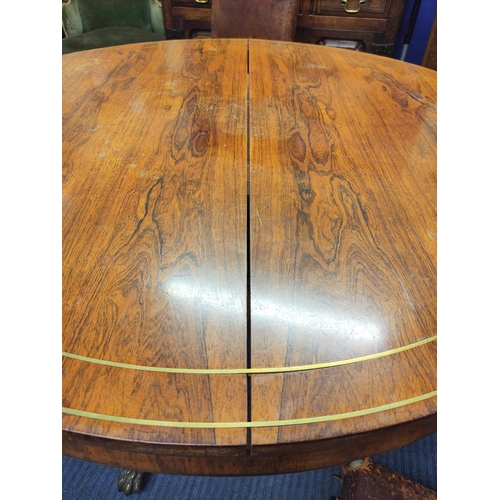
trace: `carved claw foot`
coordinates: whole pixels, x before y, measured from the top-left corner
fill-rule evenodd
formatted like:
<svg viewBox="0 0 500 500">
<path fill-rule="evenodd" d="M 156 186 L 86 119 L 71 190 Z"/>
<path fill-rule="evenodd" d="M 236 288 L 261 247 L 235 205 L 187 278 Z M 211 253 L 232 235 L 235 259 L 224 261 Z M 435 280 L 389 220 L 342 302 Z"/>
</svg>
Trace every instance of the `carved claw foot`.
<svg viewBox="0 0 500 500">
<path fill-rule="evenodd" d="M 120 473 L 118 479 L 117 486 L 119 492 L 123 492 L 127 496 L 133 493 L 139 493 L 141 489 L 145 473 L 135 470 L 123 469 Z"/>
</svg>

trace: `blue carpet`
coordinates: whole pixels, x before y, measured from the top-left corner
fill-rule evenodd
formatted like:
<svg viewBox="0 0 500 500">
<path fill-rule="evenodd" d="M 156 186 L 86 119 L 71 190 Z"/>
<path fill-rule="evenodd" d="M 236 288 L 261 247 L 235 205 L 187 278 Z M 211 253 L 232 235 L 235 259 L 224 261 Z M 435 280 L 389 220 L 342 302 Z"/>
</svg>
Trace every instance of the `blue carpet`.
<svg viewBox="0 0 500 500">
<path fill-rule="evenodd" d="M 340 494 L 339 481 L 332 475 L 341 473 L 340 467 L 327 468 L 309 472 L 268 476 L 240 477 L 204 477 L 149 474 L 142 491 L 128 497 L 117 491 L 116 482 L 120 469 L 96 464 L 63 456 L 62 473 L 63 500 L 142 500 L 329 500 L 331 496 Z M 371 457 L 375 461 L 433 490 L 437 490 L 437 434 L 432 435 L 397 450 Z"/>
</svg>

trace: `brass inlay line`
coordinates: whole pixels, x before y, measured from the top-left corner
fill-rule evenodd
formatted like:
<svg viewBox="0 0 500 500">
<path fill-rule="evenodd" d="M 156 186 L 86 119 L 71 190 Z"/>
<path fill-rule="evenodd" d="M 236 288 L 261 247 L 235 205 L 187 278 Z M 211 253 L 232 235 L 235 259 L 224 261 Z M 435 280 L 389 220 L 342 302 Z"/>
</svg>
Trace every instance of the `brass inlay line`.
<svg viewBox="0 0 500 500">
<path fill-rule="evenodd" d="M 251 368 L 221 369 L 195 369 L 146 366 L 103 360 L 71 353 L 63 351 L 62 356 L 78 360 L 107 366 L 153 372 L 187 374 L 262 374 L 279 373 L 312 370 L 328 368 L 360 362 L 391 355 L 418 347 L 437 339 L 437 334 L 426 339 L 401 347 L 369 355 L 338 361 L 307 365 L 295 366 Z"/>
<path fill-rule="evenodd" d="M 437 396 L 437 390 L 432 392 L 404 400 L 376 407 L 339 414 L 315 417 L 286 420 L 241 422 L 185 422 L 139 419 L 116 416 L 90 412 L 63 407 L 63 413 L 71 415 L 114 422 L 152 426 L 184 428 L 250 428 L 277 427 L 327 422 L 362 416 L 389 410 L 416 403 Z"/>
</svg>

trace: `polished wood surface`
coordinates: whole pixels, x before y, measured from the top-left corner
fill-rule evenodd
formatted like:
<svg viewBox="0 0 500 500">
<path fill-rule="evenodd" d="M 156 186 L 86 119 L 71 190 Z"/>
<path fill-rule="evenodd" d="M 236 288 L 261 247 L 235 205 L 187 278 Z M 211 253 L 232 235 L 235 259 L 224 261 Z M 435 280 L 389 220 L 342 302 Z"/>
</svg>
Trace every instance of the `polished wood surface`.
<svg viewBox="0 0 500 500">
<path fill-rule="evenodd" d="M 246 368 L 246 164 L 237 159 L 246 156 L 247 87 L 246 44 L 213 43 L 211 47 L 175 42 L 167 46 L 151 45 L 88 53 L 80 58 L 63 58 L 63 106 L 64 156 L 63 217 L 63 350 L 74 355 L 137 366 L 199 369 Z M 245 374 L 214 376 L 126 369 L 65 357 L 64 406 L 93 413 L 154 421 L 239 421 L 247 419 Z M 67 428 L 73 432 L 87 432 L 88 426 L 96 433 L 123 439 L 167 442 L 247 445 L 245 428 L 219 433 L 212 429 L 171 429 L 71 417 Z"/>
<path fill-rule="evenodd" d="M 347 413 L 388 405 L 431 393 L 435 389 L 434 370 L 435 342 L 428 342 L 436 334 L 435 243 L 435 125 L 434 89 L 419 69 L 383 61 L 342 53 L 294 47 L 289 51 L 278 45 L 256 45 L 250 52 L 251 185 L 252 367 L 295 367 L 289 374 L 257 375 L 252 382 L 252 411 L 254 420 L 289 420 Z M 284 427 L 254 431 L 254 443 L 283 442 L 335 436 L 349 428 L 352 433 L 368 431 L 387 420 L 387 411 L 370 416 L 313 425 Z M 392 411 L 393 422 L 401 422 L 411 414 L 425 416 L 435 403 L 427 399 Z M 409 347 L 413 349 L 355 363 L 316 370 L 298 371 L 297 367 L 344 361 Z"/>
<path fill-rule="evenodd" d="M 396 448 L 435 431 L 436 420 L 436 79 L 434 71 L 386 58 L 321 46 L 254 40 L 207 40 L 141 44 L 76 53 L 63 56 L 63 448 L 67 454 L 103 463 L 153 472 L 200 474 L 260 474 L 298 471 L 333 465 Z"/>
</svg>

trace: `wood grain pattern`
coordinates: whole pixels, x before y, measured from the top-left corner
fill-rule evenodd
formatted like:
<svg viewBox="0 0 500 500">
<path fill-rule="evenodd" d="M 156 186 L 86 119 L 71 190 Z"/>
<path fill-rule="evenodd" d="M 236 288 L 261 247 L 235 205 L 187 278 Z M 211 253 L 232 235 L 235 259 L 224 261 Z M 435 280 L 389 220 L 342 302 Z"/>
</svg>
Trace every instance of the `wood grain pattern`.
<svg viewBox="0 0 500 500">
<path fill-rule="evenodd" d="M 63 219 L 63 351 L 104 360 L 159 367 L 197 368 L 246 367 L 246 52 L 246 42 L 231 44 L 214 41 L 204 44 L 170 43 L 167 52 L 160 43 L 89 52 L 64 58 Z M 68 360 L 64 363 L 63 392 L 66 407 L 117 416 L 180 420 L 191 417 L 201 421 L 246 420 L 246 389 L 244 376 L 229 386 L 234 388 L 232 406 L 228 406 L 227 379 L 143 373 Z M 224 434 L 178 430 L 175 436 L 170 433 L 154 436 L 154 440 L 195 443 L 232 441 L 234 433 Z M 111 426 L 95 419 L 90 432 L 134 440 L 147 431 L 132 426 Z M 65 416 L 67 428 L 82 432 L 78 417 Z M 246 433 L 241 429 L 234 442 L 245 445 Z"/>
<path fill-rule="evenodd" d="M 92 353 L 95 357 L 143 364 L 185 367 L 245 367 L 246 329 L 246 238 L 245 234 L 246 188 L 246 70 L 246 47 L 243 43 L 226 53 L 223 43 L 213 41 L 212 47 L 184 46 L 168 52 L 168 60 L 153 59 L 156 45 L 130 51 L 130 56 L 102 59 L 92 55 L 75 67 L 80 71 L 62 85 L 65 97 L 63 210 L 64 266 L 64 349 L 71 352 Z M 72 102 L 72 94 L 80 95 L 74 84 L 87 89 L 78 102 Z M 231 60 L 241 71 L 220 71 Z M 219 81 L 221 75 L 229 81 Z"/>
<path fill-rule="evenodd" d="M 107 464 L 153 472 L 220 475 L 283 473 L 329 466 L 401 446 L 436 430 L 436 79 L 433 71 L 385 58 L 326 47 L 257 40 L 213 40 L 207 39 L 131 45 L 70 54 L 63 57 L 63 450 L 70 455 Z"/>
<path fill-rule="evenodd" d="M 388 60 L 303 45 L 264 44 L 251 42 L 250 56 L 251 218 L 251 242 L 252 366 L 292 366 L 355 358 L 404 346 L 436 335 L 436 262 L 435 87 L 425 70 Z M 436 384 L 434 343 L 376 360 L 322 370 L 286 375 L 254 376 L 252 382 L 252 420 L 276 420 L 318 415 L 328 415 L 375 407 L 435 391 Z M 253 443 L 288 442 L 327 438 L 342 433 L 364 432 L 379 426 L 422 417 L 435 410 L 435 398 L 405 407 L 347 422 L 254 431 Z"/>
</svg>

